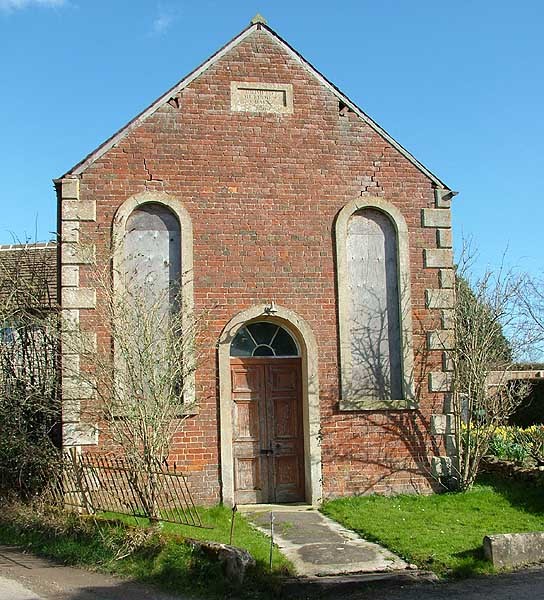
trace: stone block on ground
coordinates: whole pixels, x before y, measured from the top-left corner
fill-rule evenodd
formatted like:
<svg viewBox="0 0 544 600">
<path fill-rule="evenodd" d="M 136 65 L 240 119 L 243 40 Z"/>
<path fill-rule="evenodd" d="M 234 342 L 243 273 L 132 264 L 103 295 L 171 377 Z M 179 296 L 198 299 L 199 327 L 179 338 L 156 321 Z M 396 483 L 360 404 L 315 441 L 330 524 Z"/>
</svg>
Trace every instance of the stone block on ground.
<svg viewBox="0 0 544 600">
<path fill-rule="evenodd" d="M 544 532 L 532 532 L 528 533 L 501 534 L 485 536 L 483 542 L 484 553 L 487 559 L 492 562 L 493 566 L 500 568 L 505 567 L 513 567 L 536 563 L 544 561 Z"/>
<path fill-rule="evenodd" d="M 249 552 L 243 549 L 221 543 L 188 539 L 187 542 L 207 555 L 218 560 L 222 567 L 225 576 L 229 581 L 238 586 L 242 585 L 247 568 L 255 566 L 255 560 Z"/>
</svg>

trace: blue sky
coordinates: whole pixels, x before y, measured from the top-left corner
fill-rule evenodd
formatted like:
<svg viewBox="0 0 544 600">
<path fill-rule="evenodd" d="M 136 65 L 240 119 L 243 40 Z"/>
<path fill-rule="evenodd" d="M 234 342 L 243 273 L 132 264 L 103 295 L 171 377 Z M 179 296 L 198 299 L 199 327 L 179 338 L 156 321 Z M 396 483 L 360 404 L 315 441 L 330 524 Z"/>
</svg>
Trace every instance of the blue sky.
<svg viewBox="0 0 544 600">
<path fill-rule="evenodd" d="M 541 178 L 544 172 L 544 154 L 541 143 L 544 136 L 544 46 L 542 39 L 544 4 L 541 0 L 457 0 L 451 3 L 434 0 L 329 1 L 243 0 L 189 2 L 180 0 L 0 0 L 0 209 L 0 243 L 10 243 L 15 239 L 49 239 L 56 228 L 55 197 L 51 179 L 62 174 L 241 30 L 256 12 L 262 13 L 273 28 L 442 180 L 460 192 L 454 203 L 455 243 L 460 248 L 461 236 L 472 237 L 480 253 L 479 266 L 497 265 L 507 249 L 507 263 L 537 273 L 543 269 L 541 244 L 543 219 Z"/>
</svg>

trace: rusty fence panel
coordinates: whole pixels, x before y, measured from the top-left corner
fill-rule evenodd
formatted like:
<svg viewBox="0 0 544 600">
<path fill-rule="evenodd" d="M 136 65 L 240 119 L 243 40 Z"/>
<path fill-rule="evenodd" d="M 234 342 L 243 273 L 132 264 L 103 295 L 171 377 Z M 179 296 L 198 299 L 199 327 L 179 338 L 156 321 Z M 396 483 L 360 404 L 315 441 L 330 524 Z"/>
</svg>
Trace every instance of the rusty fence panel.
<svg viewBox="0 0 544 600">
<path fill-rule="evenodd" d="M 62 482 L 52 490 L 55 503 L 93 514 L 100 512 L 113 513 L 157 520 L 196 527 L 204 527 L 195 505 L 185 477 L 175 464 L 161 463 L 157 462 L 148 472 L 139 471 L 131 466 L 126 460 L 119 458 L 79 453 L 73 448 L 63 454 L 63 469 Z M 153 505 L 149 508 L 150 497 Z"/>
</svg>

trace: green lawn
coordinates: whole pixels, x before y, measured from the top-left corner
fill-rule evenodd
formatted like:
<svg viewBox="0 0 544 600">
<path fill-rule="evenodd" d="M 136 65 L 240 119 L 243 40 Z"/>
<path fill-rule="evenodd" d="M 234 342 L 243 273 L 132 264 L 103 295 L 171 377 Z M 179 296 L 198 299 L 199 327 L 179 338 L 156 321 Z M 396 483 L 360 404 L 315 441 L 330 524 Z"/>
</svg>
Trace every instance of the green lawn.
<svg viewBox="0 0 544 600">
<path fill-rule="evenodd" d="M 198 509 L 203 521 L 213 529 L 201 529 L 164 523 L 160 530 L 150 534 L 142 520 L 139 527 L 134 527 L 134 519 L 122 518 L 115 521 L 80 517 L 64 513 L 53 513 L 16 506 L 0 513 L 0 543 L 14 544 L 26 547 L 33 552 L 59 560 L 64 563 L 129 577 L 155 584 L 168 590 L 209 597 L 223 597 L 233 591 L 223 576 L 219 564 L 183 542 L 186 537 L 229 543 L 231 510 L 220 506 Z M 243 589 L 236 591 L 237 597 L 266 598 L 273 593 L 280 576 L 291 572 L 292 566 L 275 547 L 273 555 L 272 573 L 269 568 L 270 539 L 254 529 L 238 512 L 235 523 L 233 545 L 250 550 L 258 565 L 248 573 Z"/>
<path fill-rule="evenodd" d="M 201 540 L 211 541 L 229 544 L 232 512 L 221 504 L 210 508 L 197 508 L 202 521 L 203 528 L 187 526 L 165 522 L 161 523 L 161 530 L 166 536 L 175 535 Z M 259 532 L 249 524 L 239 511 L 235 516 L 232 545 L 248 550 L 262 568 L 269 569 L 270 538 Z M 274 547 L 273 554 L 273 571 L 289 573 L 293 567 L 281 553 Z M 129 524 L 133 524 L 135 519 L 112 514 L 114 518 L 120 518 Z M 148 521 L 144 519 L 135 520 L 141 525 L 147 525 Z"/>
<path fill-rule="evenodd" d="M 538 487 L 497 479 L 481 478 L 471 491 L 463 493 L 446 493 L 427 496 L 405 495 L 392 497 L 374 496 L 344 498 L 325 503 L 321 511 L 367 539 L 378 542 L 422 568 L 431 569 L 440 575 L 455 576 L 459 577 L 492 572 L 492 567 L 483 559 L 482 541 L 485 534 L 544 531 L 544 490 Z"/>
</svg>

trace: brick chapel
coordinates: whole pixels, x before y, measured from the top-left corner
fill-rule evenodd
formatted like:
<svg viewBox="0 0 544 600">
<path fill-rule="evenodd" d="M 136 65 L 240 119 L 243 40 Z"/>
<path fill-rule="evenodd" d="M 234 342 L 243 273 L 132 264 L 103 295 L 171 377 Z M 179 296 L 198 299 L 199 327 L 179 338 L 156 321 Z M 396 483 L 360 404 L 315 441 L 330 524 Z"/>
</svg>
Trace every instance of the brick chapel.
<svg viewBox="0 0 544 600">
<path fill-rule="evenodd" d="M 454 193 L 257 16 L 246 29 L 55 182 L 58 197 L 60 294 L 63 317 L 96 350 L 110 348 L 108 325 L 95 317 L 102 298 L 88 274 L 92 262 L 107 265 L 107 251 L 115 234 L 143 257 L 137 271 L 144 274 L 152 263 L 161 271 L 155 285 L 177 279 L 186 310 L 205 317 L 206 335 L 196 340 L 200 357 L 191 390 L 194 408 L 174 442 L 172 455 L 187 475 L 192 493 L 200 503 L 320 502 L 324 498 L 353 494 L 431 491 L 448 463 L 452 437 L 448 433 L 448 348 L 452 341 L 453 270 L 450 204 Z M 63 444 L 87 451 L 107 451 L 99 425 L 86 417 L 81 405 L 92 401 L 92 394 L 74 378 L 82 358 L 67 345 L 63 349 Z"/>
</svg>

